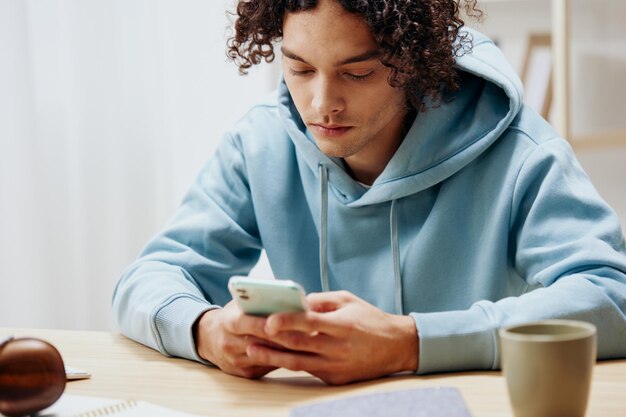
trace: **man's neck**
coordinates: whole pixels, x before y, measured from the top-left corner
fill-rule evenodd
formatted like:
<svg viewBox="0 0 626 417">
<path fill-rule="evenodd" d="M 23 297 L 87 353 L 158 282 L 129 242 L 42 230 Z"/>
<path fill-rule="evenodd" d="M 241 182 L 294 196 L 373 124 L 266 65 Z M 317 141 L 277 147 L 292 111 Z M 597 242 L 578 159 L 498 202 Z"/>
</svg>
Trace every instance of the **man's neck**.
<svg viewBox="0 0 626 417">
<path fill-rule="evenodd" d="M 361 183 L 367 185 L 372 185 L 373 183 L 384 170 L 404 139 L 409 130 L 412 125 L 416 115 L 415 111 L 411 110 L 406 115 L 404 124 L 401 130 L 392 141 L 391 140 L 385 148 L 365 149 L 357 154 L 344 158 L 348 171 L 352 178 Z"/>
<path fill-rule="evenodd" d="M 345 162 L 348 168 L 348 172 L 354 180 L 366 185 L 372 185 L 373 183 L 383 171 L 389 161 L 395 152 L 395 148 L 392 153 L 384 158 L 380 157 L 374 163 L 368 158 L 353 156 L 344 159 Z"/>
</svg>

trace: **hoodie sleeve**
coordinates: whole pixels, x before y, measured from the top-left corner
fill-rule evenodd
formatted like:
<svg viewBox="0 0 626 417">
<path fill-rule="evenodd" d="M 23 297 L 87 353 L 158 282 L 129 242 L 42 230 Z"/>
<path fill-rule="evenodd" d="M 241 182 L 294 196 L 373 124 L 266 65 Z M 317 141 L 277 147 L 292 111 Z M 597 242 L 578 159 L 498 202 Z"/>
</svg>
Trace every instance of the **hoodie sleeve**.
<svg viewBox="0 0 626 417">
<path fill-rule="evenodd" d="M 158 350 L 165 355 L 181 357 L 201 361 L 196 351 L 192 331 L 193 324 L 202 313 L 210 309 L 218 308 L 231 298 L 223 291 L 230 276 L 247 274 L 259 258 L 261 245 L 251 201 L 244 156 L 239 144 L 228 135 L 222 142 L 215 155 L 201 172 L 179 208 L 164 230 L 149 242 L 135 262 L 124 272 L 115 289 L 112 302 L 114 316 L 122 333 L 139 342 Z"/>
<path fill-rule="evenodd" d="M 509 237 L 509 264 L 527 283 L 527 291 L 519 296 L 506 298 L 494 302 L 485 300 L 477 302 L 467 310 L 419 314 L 413 313 L 420 336 L 420 362 L 418 372 L 423 373 L 469 369 L 499 369 L 499 341 L 497 331 L 502 326 L 549 318 L 561 318 L 581 320 L 593 323 L 598 328 L 598 358 L 623 357 L 626 353 L 626 252 L 623 234 L 617 216 L 601 198 L 578 163 L 568 144 L 561 139 L 554 139 L 536 146 L 521 168 L 512 197 Z"/>
</svg>

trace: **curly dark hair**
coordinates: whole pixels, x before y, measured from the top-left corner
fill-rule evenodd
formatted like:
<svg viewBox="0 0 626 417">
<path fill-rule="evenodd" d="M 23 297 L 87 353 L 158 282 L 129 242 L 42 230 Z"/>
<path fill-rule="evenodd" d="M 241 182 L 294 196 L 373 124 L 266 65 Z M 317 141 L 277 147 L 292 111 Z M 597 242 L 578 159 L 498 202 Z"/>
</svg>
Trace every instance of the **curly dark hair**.
<svg viewBox="0 0 626 417">
<path fill-rule="evenodd" d="M 422 97 L 429 96 L 436 104 L 441 98 L 445 91 L 456 91 L 459 86 L 457 71 L 454 66 L 455 58 L 471 51 L 473 39 L 466 33 L 458 33 L 464 22 L 460 15 L 462 7 L 466 14 L 479 20 L 483 14 L 476 6 L 476 0 L 333 0 L 339 2 L 345 10 L 362 17 L 370 28 L 375 40 L 382 49 L 381 63 L 391 69 L 388 82 L 391 86 L 404 88 L 408 104 L 417 109 L 423 109 Z M 271 63 L 275 58 L 274 43 L 282 38 L 283 16 L 287 13 L 310 10 L 316 7 L 318 0 L 239 0 L 236 10 L 235 33 L 227 42 L 227 56 L 238 65 L 240 74 L 246 74 L 248 69 L 264 60 Z"/>
</svg>

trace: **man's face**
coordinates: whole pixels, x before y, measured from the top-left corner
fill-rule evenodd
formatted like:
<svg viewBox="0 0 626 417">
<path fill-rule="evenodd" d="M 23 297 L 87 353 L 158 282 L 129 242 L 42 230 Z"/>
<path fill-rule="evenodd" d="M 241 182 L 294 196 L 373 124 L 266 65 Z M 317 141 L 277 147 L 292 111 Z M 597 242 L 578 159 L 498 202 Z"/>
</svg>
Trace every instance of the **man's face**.
<svg viewBox="0 0 626 417">
<path fill-rule="evenodd" d="M 383 66 L 379 60 L 380 50 L 367 25 L 361 18 L 346 11 L 335 0 L 321 0 L 317 7 L 310 11 L 285 14 L 282 46 L 284 77 L 295 104 L 304 122 L 311 131 L 320 150 L 329 156 L 345 158 L 349 165 L 351 160 L 359 160 L 359 164 L 380 164 L 384 167 L 399 145 L 402 139 L 406 109 L 403 90 L 388 85 L 389 69 Z"/>
</svg>

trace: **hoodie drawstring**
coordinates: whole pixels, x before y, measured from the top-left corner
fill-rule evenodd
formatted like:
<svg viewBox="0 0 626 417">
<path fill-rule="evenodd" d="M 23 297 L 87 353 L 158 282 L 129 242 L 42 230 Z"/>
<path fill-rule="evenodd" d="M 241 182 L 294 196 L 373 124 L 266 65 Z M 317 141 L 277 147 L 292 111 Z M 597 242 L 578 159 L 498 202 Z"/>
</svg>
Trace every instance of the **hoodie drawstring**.
<svg viewBox="0 0 626 417">
<path fill-rule="evenodd" d="M 327 225 L 328 203 L 328 173 L 327 168 L 320 164 L 318 167 L 321 179 L 320 186 L 320 245 L 319 250 L 320 254 L 319 256 L 322 291 L 326 292 L 330 290 L 328 275 L 327 254 Z"/>
<path fill-rule="evenodd" d="M 396 314 L 402 315 L 404 310 L 403 308 L 402 285 L 400 264 L 399 241 L 397 227 L 397 222 L 396 201 L 395 199 L 391 201 L 390 216 L 390 227 L 391 245 L 393 258 L 394 276 L 395 303 L 396 307 Z"/>
<path fill-rule="evenodd" d="M 318 167 L 320 175 L 320 231 L 319 256 L 320 276 L 322 291 L 330 291 L 328 272 L 328 264 L 327 260 L 328 254 L 327 226 L 328 220 L 328 169 L 321 164 Z M 390 231 L 394 273 L 394 292 L 396 313 L 402 315 L 403 311 L 402 288 L 400 262 L 399 241 L 397 227 L 397 223 L 396 200 L 392 200 L 390 211 Z"/>
</svg>

